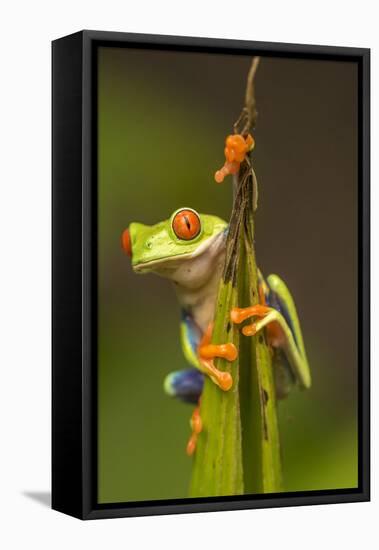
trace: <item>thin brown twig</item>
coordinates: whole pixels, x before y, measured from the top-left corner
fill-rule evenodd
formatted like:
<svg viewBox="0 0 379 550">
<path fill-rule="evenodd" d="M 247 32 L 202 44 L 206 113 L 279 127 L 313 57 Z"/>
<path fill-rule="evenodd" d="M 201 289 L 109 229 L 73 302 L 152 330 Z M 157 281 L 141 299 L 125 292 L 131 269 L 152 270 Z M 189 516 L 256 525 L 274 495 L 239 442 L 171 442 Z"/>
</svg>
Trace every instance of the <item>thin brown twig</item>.
<svg viewBox="0 0 379 550">
<path fill-rule="evenodd" d="M 247 110 L 249 126 L 249 129 L 255 127 L 257 115 L 255 93 L 255 88 L 254 81 L 256 72 L 259 64 L 260 58 L 258 57 L 254 57 L 248 74 L 247 81 L 245 100 L 245 105 Z"/>
<path fill-rule="evenodd" d="M 251 128 L 254 128 L 256 124 L 257 114 L 255 95 L 255 87 L 254 82 L 257 69 L 259 64 L 260 58 L 256 55 L 253 59 L 248 73 L 245 96 L 245 105 L 234 125 L 234 132 L 239 133 L 243 135 L 247 135 Z M 239 131 L 239 126 L 242 121 L 245 121 L 242 131 Z"/>
</svg>

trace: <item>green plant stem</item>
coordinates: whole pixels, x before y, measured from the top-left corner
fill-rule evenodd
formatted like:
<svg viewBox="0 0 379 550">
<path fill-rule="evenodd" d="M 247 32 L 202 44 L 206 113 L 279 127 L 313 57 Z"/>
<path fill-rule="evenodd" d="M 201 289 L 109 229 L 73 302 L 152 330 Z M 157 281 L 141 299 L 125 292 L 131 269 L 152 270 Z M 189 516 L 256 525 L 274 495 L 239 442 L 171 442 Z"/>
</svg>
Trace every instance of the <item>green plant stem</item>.
<svg viewBox="0 0 379 550">
<path fill-rule="evenodd" d="M 206 379 L 201 400 L 201 413 L 203 424 L 203 430 L 199 438 L 194 460 L 193 473 L 190 492 L 192 496 L 232 495 L 243 493 L 242 453 L 240 411 L 238 385 L 238 360 L 232 365 L 226 361 L 219 359 L 217 367 L 233 373 L 234 384 L 231 390 L 224 392 L 213 383 L 210 379 Z M 238 335 L 236 330 L 229 321 L 228 308 L 230 304 L 237 304 L 237 290 L 230 282 L 220 286 L 213 336 L 213 342 L 218 343 L 229 341 L 236 343 Z"/>
<path fill-rule="evenodd" d="M 224 271 L 220 284 L 215 315 L 215 322 L 212 341 L 216 343 L 233 342 L 239 351 L 238 358 L 232 364 L 222 359 L 214 361 L 217 368 L 231 372 L 234 382 L 230 391 L 224 392 L 208 379 L 206 379 L 200 407 L 203 424 L 203 430 L 198 439 L 198 447 L 195 454 L 190 492 L 190 496 L 217 496 L 258 493 L 277 492 L 281 490 L 281 471 L 279 437 L 276 410 L 276 399 L 270 351 L 263 332 L 253 337 L 242 336 L 241 326 L 231 324 L 229 311 L 235 306 L 244 307 L 258 303 L 258 280 L 254 246 L 253 191 L 253 179 L 250 160 L 246 160 L 240 169 L 228 234 Z"/>
</svg>

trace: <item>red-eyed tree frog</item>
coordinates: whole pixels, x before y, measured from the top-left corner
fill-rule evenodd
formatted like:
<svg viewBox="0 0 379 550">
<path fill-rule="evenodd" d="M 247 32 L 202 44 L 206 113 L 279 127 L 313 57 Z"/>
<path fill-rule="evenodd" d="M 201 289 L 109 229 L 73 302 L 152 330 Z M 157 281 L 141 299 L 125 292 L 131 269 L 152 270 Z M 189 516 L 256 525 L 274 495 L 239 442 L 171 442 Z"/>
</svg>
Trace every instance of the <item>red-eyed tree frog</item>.
<svg viewBox="0 0 379 550">
<path fill-rule="evenodd" d="M 131 258 L 133 270 L 137 273 L 152 272 L 173 281 L 181 310 L 180 336 L 184 354 L 191 368 L 169 373 L 164 382 L 164 389 L 170 395 L 197 405 L 191 419 L 192 434 L 187 447 L 187 452 L 190 456 L 195 451 L 197 434 L 201 432 L 202 428 L 199 406 L 205 375 L 209 377 L 223 391 L 229 391 L 233 383 L 231 375 L 217 369 L 213 363 L 214 357 L 222 357 L 231 362 L 236 359 L 238 352 L 232 343 L 217 345 L 211 344 L 212 327 L 216 298 L 224 260 L 228 224 L 217 216 L 201 214 L 190 208 L 181 208 L 172 214 L 170 218 L 152 226 L 134 223 L 122 233 L 122 247 Z M 251 317 L 254 322 L 243 327 L 242 332 L 245 336 L 252 336 L 265 328 L 268 344 L 272 347 L 278 397 L 286 395 L 292 385 L 296 384 L 303 388 L 310 388 L 311 378 L 299 321 L 294 302 L 286 284 L 276 275 L 269 275 L 266 281 L 259 271 L 259 288 L 260 304 L 245 308 L 234 308 L 230 313 L 231 322 L 239 324 Z"/>
</svg>

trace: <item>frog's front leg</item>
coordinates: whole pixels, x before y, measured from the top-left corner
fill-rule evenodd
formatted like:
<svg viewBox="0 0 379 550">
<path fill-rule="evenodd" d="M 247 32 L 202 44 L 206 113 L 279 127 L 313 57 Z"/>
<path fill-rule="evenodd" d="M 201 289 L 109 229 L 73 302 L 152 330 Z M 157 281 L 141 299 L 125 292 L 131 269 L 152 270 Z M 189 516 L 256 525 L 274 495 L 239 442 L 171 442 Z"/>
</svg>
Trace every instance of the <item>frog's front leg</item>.
<svg viewBox="0 0 379 550">
<path fill-rule="evenodd" d="M 211 378 L 211 380 L 223 390 L 228 391 L 234 382 L 230 373 L 221 371 L 214 366 L 213 359 L 217 357 L 221 357 L 229 361 L 234 361 L 237 357 L 238 353 L 236 347 L 231 343 L 217 345 L 211 344 L 212 330 L 212 324 L 209 325 L 205 333 L 202 333 L 199 327 L 194 320 L 191 314 L 184 310 L 182 311 L 181 332 L 181 342 L 183 351 L 186 358 L 189 363 Z"/>
<path fill-rule="evenodd" d="M 214 365 L 212 359 L 216 357 L 222 357 L 230 361 L 236 360 L 237 350 L 233 344 L 215 345 L 211 344 L 212 330 L 212 324 L 207 329 L 203 335 L 200 329 L 189 312 L 183 309 L 180 334 L 183 352 L 187 360 L 195 369 L 188 369 L 169 374 L 166 378 L 164 386 L 167 393 L 188 402 L 198 403 L 191 417 L 190 423 L 192 432 L 187 445 L 187 454 L 191 455 L 195 452 L 198 436 L 202 429 L 202 425 L 200 409 L 200 398 L 203 385 L 204 374 L 208 375 L 219 387 L 225 391 L 229 390 L 234 382 L 230 373 L 220 371 Z"/>
<path fill-rule="evenodd" d="M 238 324 L 253 316 L 259 319 L 242 328 L 242 333 L 247 336 L 253 336 L 266 327 L 269 344 L 273 347 L 282 349 L 300 386 L 308 389 L 311 385 L 311 377 L 299 321 L 293 299 L 285 283 L 276 275 L 270 275 L 267 279 L 268 286 L 260 276 L 259 294 L 263 303 L 244 308 L 233 308 L 231 315 L 231 321 Z"/>
<path fill-rule="evenodd" d="M 214 366 L 213 359 L 217 357 L 223 358 L 230 362 L 236 360 L 238 353 L 234 343 L 218 344 L 212 344 L 211 341 L 213 326 L 213 324 L 210 324 L 204 334 L 197 350 L 199 359 L 200 369 L 211 378 L 211 380 L 223 390 L 227 391 L 232 387 L 233 379 L 230 373 L 221 371 Z"/>
</svg>

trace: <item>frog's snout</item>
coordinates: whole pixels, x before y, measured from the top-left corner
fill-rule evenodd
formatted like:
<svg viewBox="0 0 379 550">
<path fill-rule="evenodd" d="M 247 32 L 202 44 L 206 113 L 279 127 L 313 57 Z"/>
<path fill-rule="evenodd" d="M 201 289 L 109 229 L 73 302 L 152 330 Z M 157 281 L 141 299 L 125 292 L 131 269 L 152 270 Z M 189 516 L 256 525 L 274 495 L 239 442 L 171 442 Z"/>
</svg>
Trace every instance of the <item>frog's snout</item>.
<svg viewBox="0 0 379 550">
<path fill-rule="evenodd" d="M 128 228 L 123 231 L 121 239 L 122 245 L 122 247 L 125 253 L 130 257 L 132 257 L 132 247 L 130 233 L 129 228 Z"/>
</svg>

